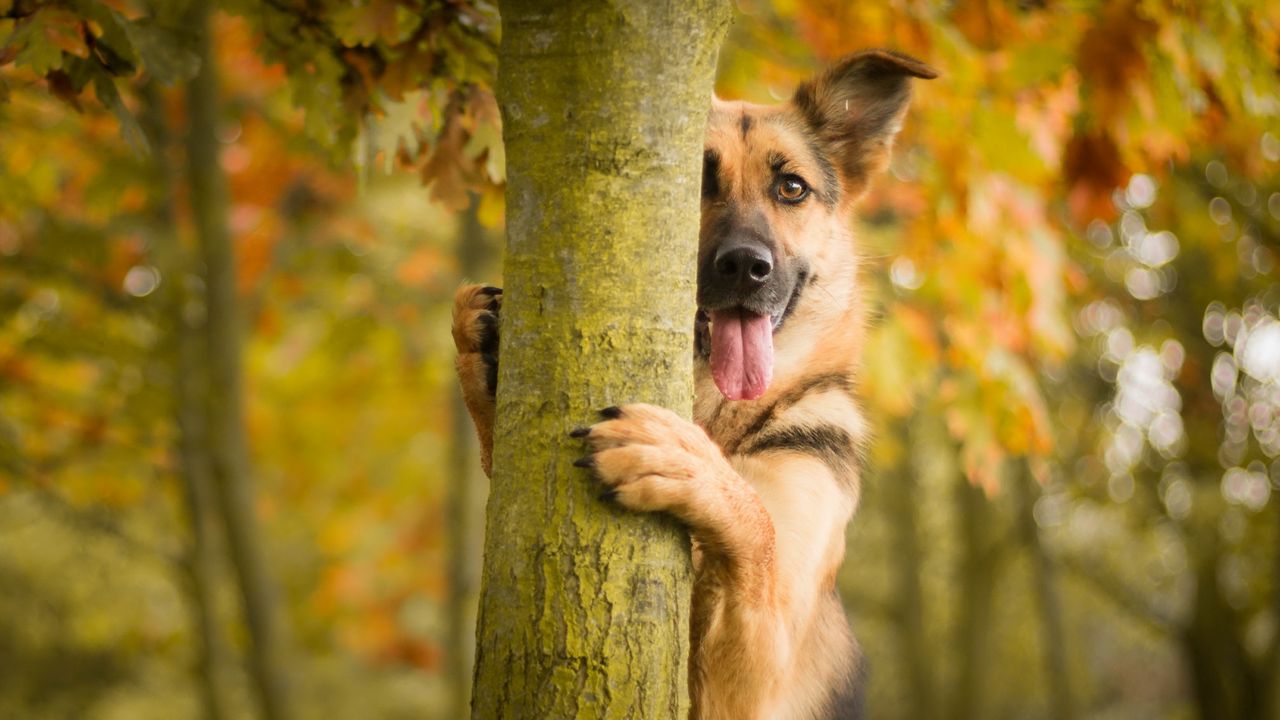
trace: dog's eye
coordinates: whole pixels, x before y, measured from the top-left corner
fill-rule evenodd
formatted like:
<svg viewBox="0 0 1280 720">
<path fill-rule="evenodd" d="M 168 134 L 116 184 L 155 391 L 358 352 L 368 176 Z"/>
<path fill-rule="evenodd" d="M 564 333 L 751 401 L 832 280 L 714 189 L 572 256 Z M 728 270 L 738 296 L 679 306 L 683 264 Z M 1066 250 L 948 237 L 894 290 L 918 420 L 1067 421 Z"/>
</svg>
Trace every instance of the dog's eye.
<svg viewBox="0 0 1280 720">
<path fill-rule="evenodd" d="M 809 186 L 799 176 L 787 175 L 780 178 L 775 186 L 775 193 L 780 201 L 789 204 L 797 204 L 804 200 L 810 192 Z"/>
</svg>

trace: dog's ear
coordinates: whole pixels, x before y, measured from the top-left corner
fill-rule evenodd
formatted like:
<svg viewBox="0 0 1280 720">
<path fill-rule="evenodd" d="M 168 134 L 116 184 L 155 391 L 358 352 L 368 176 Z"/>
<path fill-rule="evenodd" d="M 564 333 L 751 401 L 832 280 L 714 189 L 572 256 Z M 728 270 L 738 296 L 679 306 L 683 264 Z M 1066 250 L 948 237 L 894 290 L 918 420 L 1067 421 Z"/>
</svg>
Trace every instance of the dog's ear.
<svg viewBox="0 0 1280 720">
<path fill-rule="evenodd" d="M 933 79 L 937 72 L 925 63 L 904 54 L 889 50 L 874 49 L 849 55 L 835 63 L 812 80 L 799 86 L 791 102 L 838 164 L 847 192 L 859 194 L 864 190 L 870 177 L 887 165 L 893 140 L 901 126 L 909 100 L 911 78 Z"/>
</svg>

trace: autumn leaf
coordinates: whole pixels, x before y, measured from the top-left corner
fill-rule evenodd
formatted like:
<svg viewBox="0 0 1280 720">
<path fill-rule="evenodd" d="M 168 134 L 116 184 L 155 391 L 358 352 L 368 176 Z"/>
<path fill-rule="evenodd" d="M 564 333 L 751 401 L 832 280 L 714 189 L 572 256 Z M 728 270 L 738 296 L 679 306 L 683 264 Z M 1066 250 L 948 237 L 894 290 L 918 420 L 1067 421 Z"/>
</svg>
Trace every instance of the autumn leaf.
<svg viewBox="0 0 1280 720">
<path fill-rule="evenodd" d="M 84 25 L 73 15 L 68 11 L 50 10 L 42 14 L 43 30 L 46 39 L 52 44 L 64 52 L 86 60 L 89 56 L 89 51 L 84 39 Z"/>
<path fill-rule="evenodd" d="M 1093 219 L 1110 219 L 1116 215 L 1116 209 L 1112 201 L 1112 192 L 1126 183 L 1131 171 L 1122 163 L 1118 146 L 1109 132 L 1105 130 L 1078 132 L 1072 137 L 1066 147 L 1063 160 L 1062 175 L 1067 188 L 1067 203 L 1073 217 L 1079 226 L 1083 226 Z"/>
<path fill-rule="evenodd" d="M 1108 124 L 1133 103 L 1134 84 L 1147 76 L 1148 63 L 1144 50 L 1146 42 L 1154 39 L 1156 25 L 1142 16 L 1136 0 L 1108 0 L 1102 13 L 1098 15 L 1082 39 L 1077 52 L 1076 63 L 1085 84 L 1085 92 L 1092 95 L 1091 105 L 1101 124 Z"/>
<path fill-rule="evenodd" d="M 984 50 L 990 50 L 1008 44 L 1016 38 L 1020 30 L 1007 2 L 1003 0 L 970 0 L 956 3 L 955 8 L 950 15 L 950 21 L 975 46 Z"/>
</svg>

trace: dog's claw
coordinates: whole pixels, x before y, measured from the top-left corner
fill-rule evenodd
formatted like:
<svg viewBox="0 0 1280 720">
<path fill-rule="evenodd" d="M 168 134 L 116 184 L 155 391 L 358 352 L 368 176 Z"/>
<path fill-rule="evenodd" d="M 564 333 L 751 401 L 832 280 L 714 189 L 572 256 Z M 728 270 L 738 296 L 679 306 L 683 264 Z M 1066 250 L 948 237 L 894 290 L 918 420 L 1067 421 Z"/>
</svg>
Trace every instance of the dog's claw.
<svg viewBox="0 0 1280 720">
<path fill-rule="evenodd" d="M 596 463 L 595 457 L 592 455 L 588 455 L 577 459 L 572 463 L 576 467 L 590 469 L 595 467 Z"/>
<path fill-rule="evenodd" d="M 577 438 L 585 438 L 591 431 L 590 427 L 585 427 L 581 426 L 573 429 L 569 434 L 570 437 Z"/>
<path fill-rule="evenodd" d="M 622 416 L 622 409 L 617 406 L 612 406 L 601 409 L 599 413 L 600 416 L 607 419 L 616 419 Z"/>
<path fill-rule="evenodd" d="M 603 501 L 611 501 L 615 500 L 618 494 L 616 489 L 610 488 L 605 490 L 599 495 L 599 499 Z"/>
</svg>

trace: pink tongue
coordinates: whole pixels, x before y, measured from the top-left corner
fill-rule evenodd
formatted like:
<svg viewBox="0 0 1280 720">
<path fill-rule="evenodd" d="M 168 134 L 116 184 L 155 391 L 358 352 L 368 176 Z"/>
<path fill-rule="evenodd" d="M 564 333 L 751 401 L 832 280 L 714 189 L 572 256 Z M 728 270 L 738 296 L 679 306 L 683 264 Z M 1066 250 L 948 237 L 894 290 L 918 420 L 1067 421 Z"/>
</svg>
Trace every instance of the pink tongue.
<svg viewBox="0 0 1280 720">
<path fill-rule="evenodd" d="M 711 312 L 711 342 L 710 365 L 717 387 L 728 400 L 744 400 L 755 399 L 763 395 L 772 377 L 773 365 L 772 325 L 771 318 L 739 310 Z"/>
</svg>

